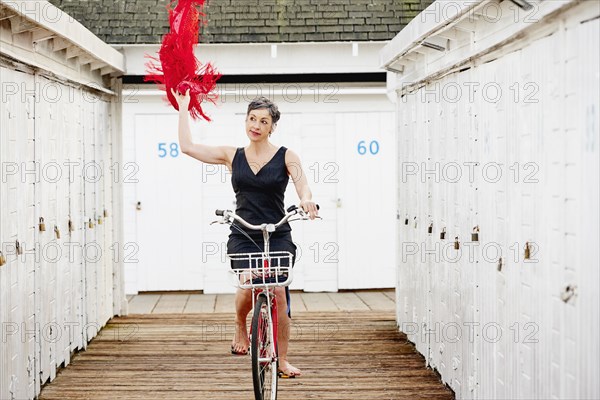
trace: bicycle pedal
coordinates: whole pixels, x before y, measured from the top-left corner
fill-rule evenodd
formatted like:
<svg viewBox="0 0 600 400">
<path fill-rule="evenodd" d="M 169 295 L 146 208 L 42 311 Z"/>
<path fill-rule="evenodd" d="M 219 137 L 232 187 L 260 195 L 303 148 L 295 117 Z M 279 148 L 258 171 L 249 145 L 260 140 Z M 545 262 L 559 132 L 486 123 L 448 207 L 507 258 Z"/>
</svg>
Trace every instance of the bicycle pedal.
<svg viewBox="0 0 600 400">
<path fill-rule="evenodd" d="M 281 371 L 278 372 L 278 377 L 282 379 L 294 379 L 297 377 L 294 375 L 288 375 Z"/>
</svg>

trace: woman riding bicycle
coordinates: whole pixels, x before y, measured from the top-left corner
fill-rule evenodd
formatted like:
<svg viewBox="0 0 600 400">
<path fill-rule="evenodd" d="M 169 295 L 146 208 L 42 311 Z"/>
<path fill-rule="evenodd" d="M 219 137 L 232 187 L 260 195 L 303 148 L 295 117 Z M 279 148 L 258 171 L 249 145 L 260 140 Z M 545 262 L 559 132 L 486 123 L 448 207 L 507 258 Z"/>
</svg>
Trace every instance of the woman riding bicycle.
<svg viewBox="0 0 600 400">
<path fill-rule="evenodd" d="M 254 99 L 248 106 L 245 124 L 246 133 L 250 141 L 246 148 L 237 148 L 230 146 L 211 146 L 193 143 L 189 125 L 188 108 L 190 100 L 189 94 L 182 95 L 172 91 L 179 105 L 179 143 L 182 152 L 205 163 L 226 165 L 232 175 L 231 182 L 236 195 L 236 213 L 252 224 L 275 223 L 284 216 L 284 192 L 291 176 L 300 200 L 300 208 L 309 214 L 311 220 L 318 215 L 317 205 L 312 201 L 312 195 L 298 155 L 291 150 L 273 145 L 269 139 L 275 129 L 280 116 L 277 106 L 267 98 L 261 97 Z M 278 314 L 278 342 L 279 368 L 282 373 L 290 377 L 300 376 L 302 372 L 287 361 L 287 354 L 290 331 L 289 292 L 288 287 L 276 287 L 275 292 L 278 305 L 285 311 Z M 238 289 L 235 296 L 236 316 L 236 330 L 231 348 L 233 354 L 243 355 L 248 353 L 249 343 L 246 319 L 252 307 L 251 291 Z M 227 245 L 228 253 L 249 253 L 263 250 L 263 238 L 261 233 L 248 230 L 241 226 L 232 226 Z M 296 247 L 292 241 L 290 225 L 286 223 L 273 233 L 270 239 L 271 251 L 289 251 L 295 259 Z"/>
</svg>

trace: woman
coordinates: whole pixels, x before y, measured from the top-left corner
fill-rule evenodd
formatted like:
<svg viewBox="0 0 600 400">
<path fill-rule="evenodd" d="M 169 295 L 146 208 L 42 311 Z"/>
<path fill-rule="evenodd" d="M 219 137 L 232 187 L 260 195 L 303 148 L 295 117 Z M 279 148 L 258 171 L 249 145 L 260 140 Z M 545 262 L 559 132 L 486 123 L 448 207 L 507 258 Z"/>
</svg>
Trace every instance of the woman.
<svg viewBox="0 0 600 400">
<path fill-rule="evenodd" d="M 237 148 L 229 146 L 209 146 L 192 142 L 189 124 L 188 109 L 190 99 L 188 90 L 184 96 L 172 90 L 179 106 L 179 141 L 182 152 L 205 163 L 226 165 L 232 175 L 232 183 L 236 196 L 236 213 L 251 223 L 277 222 L 284 216 L 284 192 L 291 175 L 300 200 L 299 207 L 309 214 L 310 219 L 314 219 L 318 214 L 306 177 L 302 169 L 298 155 L 282 146 L 278 148 L 268 140 L 275 129 L 280 116 L 277 106 L 269 100 L 263 97 L 256 98 L 249 104 L 245 123 L 246 133 L 250 141 L 246 148 Z M 277 302 L 280 310 L 289 310 L 278 314 L 278 332 L 279 368 L 283 376 L 294 377 L 301 375 L 301 371 L 289 363 L 287 356 L 290 331 L 289 296 L 288 288 L 275 288 Z M 235 300 L 236 310 L 236 329 L 231 348 L 233 354 L 244 355 L 248 353 L 249 343 L 247 328 L 247 316 L 252 307 L 251 291 L 238 289 Z M 264 244 L 261 232 L 248 231 L 239 226 L 233 227 L 227 245 L 228 253 L 244 253 L 261 251 Z M 296 246 L 292 242 L 289 224 L 285 224 L 272 234 L 270 241 L 271 251 L 289 251 L 295 257 Z"/>
</svg>

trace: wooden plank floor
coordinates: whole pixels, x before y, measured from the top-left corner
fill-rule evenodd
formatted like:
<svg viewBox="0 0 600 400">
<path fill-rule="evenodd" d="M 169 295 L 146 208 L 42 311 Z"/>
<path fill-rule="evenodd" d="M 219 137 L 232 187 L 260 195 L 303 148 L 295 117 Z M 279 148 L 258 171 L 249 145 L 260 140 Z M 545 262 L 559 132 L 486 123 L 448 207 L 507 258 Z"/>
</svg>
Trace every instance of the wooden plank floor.
<svg viewBox="0 0 600 400">
<path fill-rule="evenodd" d="M 233 294 L 181 294 L 165 293 L 163 294 L 143 294 L 132 296 L 129 300 L 129 314 L 193 313 L 216 312 L 234 312 Z M 294 311 L 364 311 L 368 310 L 385 311 L 395 311 L 394 289 L 390 290 L 370 290 L 351 292 L 325 293 L 314 293 L 292 292 L 292 306 Z"/>
<path fill-rule="evenodd" d="M 40 399 L 224 399 L 253 399 L 249 356 L 233 356 L 228 353 L 234 329 L 233 316 L 230 312 L 187 313 L 179 311 L 181 299 L 174 299 L 169 303 L 177 312 L 164 314 L 166 306 L 160 307 L 156 313 L 113 318 L 90 344 L 87 350 L 74 355 L 70 365 L 60 371 L 54 381 L 43 388 Z M 369 303 L 355 303 L 356 299 L 346 293 L 342 296 L 327 296 L 338 311 L 301 311 L 295 308 L 290 349 L 290 360 L 304 371 L 304 375 L 296 379 L 280 380 L 280 399 L 374 399 L 454 399 L 452 392 L 443 385 L 433 371 L 426 369 L 424 359 L 397 329 L 393 310 L 365 310 Z M 181 309 L 206 309 L 211 308 L 200 300 L 188 299 Z M 385 307 L 380 297 L 376 296 L 372 306 Z M 326 308 L 332 307 L 322 298 L 315 302 Z M 218 296 L 213 296 L 212 302 L 214 310 Z M 310 299 L 305 308 L 315 307 Z M 340 311 L 339 307 L 353 309 L 352 311 Z M 361 298 L 364 293 L 358 292 L 356 296 Z"/>
</svg>

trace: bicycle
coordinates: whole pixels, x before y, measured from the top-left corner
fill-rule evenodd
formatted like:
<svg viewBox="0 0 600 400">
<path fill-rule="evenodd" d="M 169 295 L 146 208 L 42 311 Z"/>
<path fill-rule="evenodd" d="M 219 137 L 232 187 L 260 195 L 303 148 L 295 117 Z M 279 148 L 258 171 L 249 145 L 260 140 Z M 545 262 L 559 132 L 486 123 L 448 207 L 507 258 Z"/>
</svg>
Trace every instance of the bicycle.
<svg viewBox="0 0 600 400">
<path fill-rule="evenodd" d="M 277 301 L 274 292 L 274 287 L 284 287 L 290 285 L 293 277 L 292 264 L 292 254 L 285 251 L 270 252 L 269 239 L 269 234 L 276 231 L 278 227 L 287 222 L 308 219 L 308 215 L 296 206 L 290 206 L 281 220 L 277 224 L 265 223 L 258 225 L 251 224 L 230 210 L 216 210 L 216 215 L 223 217 L 220 221 L 213 222 L 232 224 L 235 220 L 250 230 L 263 231 L 264 251 L 251 253 L 227 254 L 228 258 L 238 265 L 248 265 L 244 268 L 231 268 L 237 288 L 252 290 L 252 298 L 253 314 L 250 329 L 250 347 L 254 392 L 256 400 L 276 400 L 277 396 L 278 375 L 278 352 L 277 341 L 278 319 Z M 295 219 L 289 219 L 295 215 L 300 215 Z"/>
</svg>

